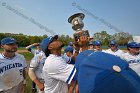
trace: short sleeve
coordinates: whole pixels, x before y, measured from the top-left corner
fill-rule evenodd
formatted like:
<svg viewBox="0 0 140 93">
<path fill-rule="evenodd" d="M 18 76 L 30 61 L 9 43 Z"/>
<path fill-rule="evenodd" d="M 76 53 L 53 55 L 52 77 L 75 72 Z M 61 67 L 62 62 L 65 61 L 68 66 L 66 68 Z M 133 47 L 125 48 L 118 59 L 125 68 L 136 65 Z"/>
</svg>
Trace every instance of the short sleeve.
<svg viewBox="0 0 140 93">
<path fill-rule="evenodd" d="M 27 50 L 33 54 L 37 53 L 35 52 L 37 51 L 31 48 L 30 48 Z"/>
<path fill-rule="evenodd" d="M 39 63 L 38 60 L 38 56 L 34 56 L 36 57 L 32 58 L 30 65 L 30 68 L 34 68 L 38 67 Z"/>
</svg>

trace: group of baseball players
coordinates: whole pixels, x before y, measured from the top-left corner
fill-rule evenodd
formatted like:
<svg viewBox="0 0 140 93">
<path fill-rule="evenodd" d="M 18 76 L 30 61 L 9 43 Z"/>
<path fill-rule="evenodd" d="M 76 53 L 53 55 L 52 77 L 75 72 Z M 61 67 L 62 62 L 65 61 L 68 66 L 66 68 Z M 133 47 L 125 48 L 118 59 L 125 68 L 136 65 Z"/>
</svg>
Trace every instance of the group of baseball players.
<svg viewBox="0 0 140 93">
<path fill-rule="evenodd" d="M 26 84 L 26 71 L 33 82 L 33 90 L 37 88 L 37 93 L 140 93 L 140 43 L 134 42 L 129 42 L 127 45 L 127 52 L 124 52 L 118 48 L 118 43 L 114 40 L 109 41 L 109 49 L 105 50 L 102 49 L 102 45 L 101 41 L 90 41 L 90 38 L 86 36 L 81 36 L 78 41 L 70 42 L 68 46 L 64 49 L 64 53 L 62 53 L 62 49 L 64 46 L 63 42 L 59 40 L 58 35 L 52 36 L 43 39 L 40 43 L 35 43 L 30 45 L 25 48 L 34 55 L 27 70 L 27 66 L 25 58 L 20 54 L 17 53 L 18 43 L 15 38 L 8 37 L 1 39 L 1 47 L 4 50 L 0 54 L 0 93 L 24 93 Z M 119 81 L 123 83 L 123 80 L 127 85 L 123 84 L 119 85 Z M 36 50 L 33 49 L 34 45 L 38 49 Z M 110 87 L 106 87 L 111 83 Z"/>
</svg>

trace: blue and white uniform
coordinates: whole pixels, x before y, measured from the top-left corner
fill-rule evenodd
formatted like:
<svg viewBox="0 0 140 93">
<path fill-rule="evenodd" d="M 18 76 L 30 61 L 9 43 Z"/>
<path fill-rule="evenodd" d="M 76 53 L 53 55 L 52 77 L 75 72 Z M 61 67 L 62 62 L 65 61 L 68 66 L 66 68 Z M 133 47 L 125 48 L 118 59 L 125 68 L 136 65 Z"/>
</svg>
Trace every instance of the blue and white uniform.
<svg viewBox="0 0 140 93">
<path fill-rule="evenodd" d="M 44 83 L 44 81 L 42 71 L 46 58 L 46 57 L 44 53 L 38 53 L 40 54 L 35 54 L 37 55 L 33 57 L 30 64 L 29 70 L 33 72 L 38 80 L 42 83 Z M 44 91 L 40 91 L 40 90 L 37 86 L 37 93 L 44 93 Z M 30 76 L 30 75 L 29 74 L 29 76 Z"/>
<path fill-rule="evenodd" d="M 127 52 L 128 53 L 124 53 L 121 58 L 125 60 L 129 63 L 129 67 L 132 68 L 140 77 L 140 54 L 136 55 L 133 55 Z"/>
<path fill-rule="evenodd" d="M 118 49 L 115 51 L 110 50 L 112 49 L 108 49 L 103 52 L 108 53 L 119 57 L 123 54 L 125 53 L 121 50 L 119 49 Z"/>
<path fill-rule="evenodd" d="M 44 65 L 46 58 L 46 57 L 44 53 L 40 54 L 42 53 L 38 54 L 32 58 L 29 69 L 33 69 L 35 73 L 35 74 L 39 80 L 42 80 L 43 78 L 42 73 L 42 69 Z"/>
<path fill-rule="evenodd" d="M 31 48 L 29 48 L 28 51 L 29 51 L 33 54 L 34 54 L 35 57 L 37 54 L 44 53 L 43 51 L 39 50 L 35 50 Z"/>
<path fill-rule="evenodd" d="M 65 52 L 63 56 L 62 54 L 62 58 L 64 58 L 65 62 L 69 64 L 70 63 L 71 63 L 72 56 L 70 57 L 67 56 Z"/>
<path fill-rule="evenodd" d="M 124 52 L 122 50 L 118 49 L 118 44 L 115 40 L 111 40 L 109 43 L 109 45 L 110 49 L 108 49 L 105 51 L 103 52 L 107 53 L 120 57 L 122 57 L 120 56 L 124 54 Z"/>
<path fill-rule="evenodd" d="M 11 89 L 14 87 L 18 86 L 24 79 L 23 75 L 23 71 L 26 67 L 27 66 L 26 63 L 24 56 L 21 55 L 17 53 L 14 54 L 16 55 L 12 58 L 9 58 L 5 57 L 1 52 L 0 55 L 0 92 L 3 91 Z"/>
<path fill-rule="evenodd" d="M 44 65 L 43 70 L 43 74 L 45 82 L 45 90 L 44 88 L 45 93 L 67 93 L 68 91 L 68 83 L 69 85 L 74 76 L 76 72 L 76 70 L 74 66 L 70 64 L 68 64 L 66 63 L 64 58 L 61 56 L 57 56 L 53 54 L 50 54 L 47 58 Z"/>
<path fill-rule="evenodd" d="M 72 59 L 73 55 L 73 51 L 74 51 L 73 47 L 69 46 L 67 46 L 64 50 L 64 55 L 61 56 L 65 59 L 65 61 L 66 63 L 71 64 L 75 64 L 75 61 Z M 71 55 L 69 55 L 68 57 L 67 52 L 71 53 Z"/>
<path fill-rule="evenodd" d="M 95 49 L 92 51 L 97 52 L 105 52 L 105 50 L 99 50 Z"/>
</svg>

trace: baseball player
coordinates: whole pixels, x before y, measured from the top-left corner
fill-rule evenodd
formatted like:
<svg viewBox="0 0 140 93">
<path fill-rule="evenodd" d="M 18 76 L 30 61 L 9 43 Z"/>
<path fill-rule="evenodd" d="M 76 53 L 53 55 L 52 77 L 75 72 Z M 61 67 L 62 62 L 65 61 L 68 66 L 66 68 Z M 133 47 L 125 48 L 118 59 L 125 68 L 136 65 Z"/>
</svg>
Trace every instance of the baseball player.
<svg viewBox="0 0 140 93">
<path fill-rule="evenodd" d="M 105 52 L 119 57 L 124 53 L 122 50 L 118 49 L 118 45 L 116 41 L 115 40 L 111 40 L 109 43 L 109 45 L 110 49 L 107 49 Z"/>
<path fill-rule="evenodd" d="M 40 47 L 40 44 L 38 43 L 34 43 L 30 45 L 25 48 L 31 53 L 34 54 L 35 57 L 37 54 L 43 54 L 43 52 Z M 32 92 L 34 93 L 36 90 L 36 85 L 33 81 L 32 83 Z M 34 47 L 38 48 L 35 50 L 32 48 Z"/>
<path fill-rule="evenodd" d="M 73 42 L 75 43 L 75 47 L 78 54 L 77 55 L 81 54 L 83 51 L 88 50 L 88 48 L 89 42 L 91 38 L 86 36 L 80 36 L 80 39 L 79 37 L 78 41 Z M 70 92 L 68 93 L 72 93 L 74 92 L 72 92 L 72 88 L 74 90 L 75 88 L 75 92 L 74 93 L 75 93 L 79 93 L 77 81 L 79 79 L 77 78 L 78 74 L 77 71 L 76 74 L 70 86 L 69 90 Z M 76 59 L 74 60 L 77 60 L 77 56 Z M 84 58 L 84 57 L 83 56 L 83 58 Z M 82 60 L 81 59 L 81 61 L 82 61 Z M 74 83 L 75 83 L 75 84 L 74 85 Z"/>
<path fill-rule="evenodd" d="M 75 61 L 73 59 L 73 51 L 74 51 L 73 47 L 69 46 L 67 46 L 64 50 L 64 55 L 63 56 L 67 63 L 70 64 L 75 64 Z"/>
<path fill-rule="evenodd" d="M 69 64 L 75 65 L 75 61 L 74 56 L 73 54 L 76 54 L 72 52 L 74 52 L 74 51 L 73 47 L 69 46 L 67 46 L 64 50 L 64 55 L 63 56 L 65 60 L 66 58 L 66 62 Z M 69 92 L 67 93 L 74 93 L 76 92 L 72 92 L 76 90 L 75 88 L 76 84 L 76 82 L 77 81 L 73 80 L 72 79 L 71 84 L 69 84 L 68 88 Z"/>
<path fill-rule="evenodd" d="M 95 42 L 91 41 L 89 43 L 89 50 L 94 50 L 94 43 Z"/>
<path fill-rule="evenodd" d="M 94 52 L 90 50 L 87 50 L 86 46 L 83 46 L 86 45 L 83 40 L 83 42 L 81 41 L 83 44 L 81 47 L 83 51 L 77 56 L 76 60 L 75 65 L 77 72 L 77 76 L 79 92 L 78 91 L 77 89 L 76 93 L 138 93 L 139 93 L 140 81 L 140 79 L 136 73 L 135 75 L 135 72 L 129 68 L 128 69 L 128 64 L 123 60 L 118 57 L 106 53 L 100 52 Z M 85 38 L 87 37 L 82 37 Z"/>
<path fill-rule="evenodd" d="M 42 40 L 41 45 L 40 43 L 41 48 L 46 55 L 47 59 L 46 58 L 45 63 L 43 69 L 43 75 L 45 83 L 44 82 L 45 90 L 44 88 L 45 93 L 67 93 L 68 91 L 68 84 L 70 84 L 76 72 L 76 70 L 74 66 L 70 64 L 67 64 L 64 59 L 61 55 L 61 51 L 63 44 L 61 41 L 57 40 L 58 38 L 58 36 L 56 35 L 52 37 L 51 36 Z"/>
<path fill-rule="evenodd" d="M 68 46 L 74 47 L 73 46 L 73 42 L 69 42 Z"/>
<path fill-rule="evenodd" d="M 140 44 L 139 44 L 136 42 L 130 42 L 129 44 L 128 42 L 127 48 L 128 52 L 123 54 L 121 57 L 122 58 L 126 60 L 129 64 L 130 68 L 132 68 L 140 77 L 140 50 L 139 52 L 140 48 Z"/>
<path fill-rule="evenodd" d="M 95 48 L 94 51 L 96 52 L 99 51 L 97 52 L 102 51 L 103 52 L 105 50 L 102 50 L 102 45 L 101 41 L 97 41 L 99 40 L 95 41 L 95 46 L 94 44 Z"/>
<path fill-rule="evenodd" d="M 40 47 L 40 44 L 38 43 L 34 43 L 26 47 L 27 50 L 33 54 L 34 54 L 35 57 L 36 55 L 43 52 Z M 34 50 L 33 47 L 36 46 L 37 50 Z"/>
<path fill-rule="evenodd" d="M 44 82 L 42 74 L 42 69 L 45 62 L 46 57 L 44 53 L 40 53 L 36 55 L 36 57 L 35 55 L 31 61 L 29 69 L 28 74 L 31 80 L 34 81 L 37 86 L 37 93 L 44 93 Z"/>
<path fill-rule="evenodd" d="M 25 74 L 26 62 L 24 56 L 21 55 L 17 53 L 14 52 L 16 52 L 18 47 L 17 42 L 14 38 L 8 37 L 1 40 L 1 47 L 3 48 L 3 52 L 1 53 L 0 54 L 0 93 L 24 93 L 25 76 L 26 72 Z"/>
</svg>

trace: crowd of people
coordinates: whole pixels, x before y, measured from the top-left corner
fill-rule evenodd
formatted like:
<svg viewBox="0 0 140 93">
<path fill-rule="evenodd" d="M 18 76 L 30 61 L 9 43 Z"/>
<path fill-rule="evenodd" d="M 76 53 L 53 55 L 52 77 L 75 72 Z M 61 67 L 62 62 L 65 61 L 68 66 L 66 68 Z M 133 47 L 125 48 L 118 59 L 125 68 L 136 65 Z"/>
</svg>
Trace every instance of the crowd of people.
<svg viewBox="0 0 140 93">
<path fill-rule="evenodd" d="M 26 61 L 23 55 L 17 53 L 18 46 L 17 42 L 14 38 L 8 37 L 1 39 L 1 47 L 4 50 L 0 54 L 0 93 L 24 93 L 26 84 L 26 78 L 27 72 L 32 82 L 32 89 L 34 93 L 36 88 L 38 93 L 140 93 L 140 43 L 134 42 L 129 42 L 127 45 L 127 53 L 118 48 L 118 44 L 115 40 L 111 40 L 108 45 L 109 49 L 103 50 L 102 47 L 102 42 L 98 40 L 94 42 L 90 40 L 90 38 L 86 36 L 80 36 L 79 41 L 70 42 L 65 48 L 62 53 L 62 49 L 64 46 L 63 42 L 58 39 L 58 35 L 54 35 L 56 36 L 51 36 L 43 39 L 40 43 L 35 43 L 30 45 L 25 48 L 34 55 L 27 70 L 27 66 Z M 37 50 L 34 50 L 33 46 L 37 48 Z"/>
</svg>

